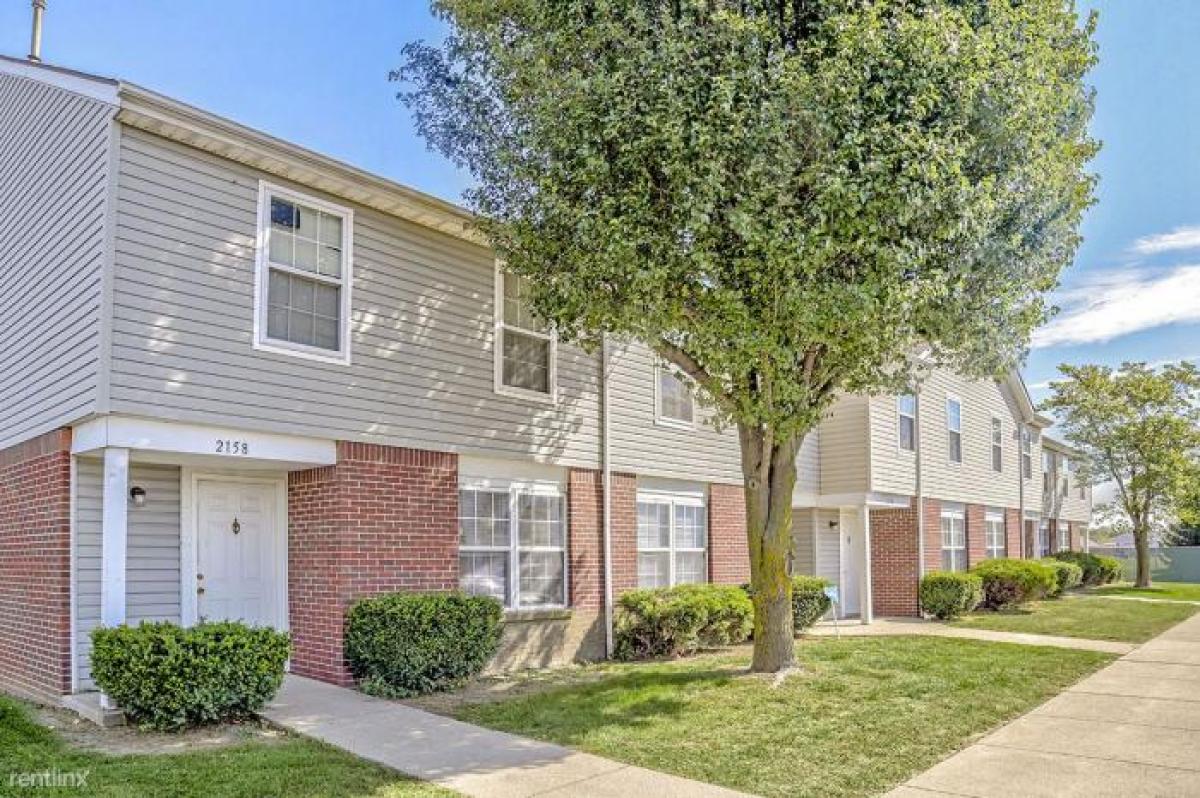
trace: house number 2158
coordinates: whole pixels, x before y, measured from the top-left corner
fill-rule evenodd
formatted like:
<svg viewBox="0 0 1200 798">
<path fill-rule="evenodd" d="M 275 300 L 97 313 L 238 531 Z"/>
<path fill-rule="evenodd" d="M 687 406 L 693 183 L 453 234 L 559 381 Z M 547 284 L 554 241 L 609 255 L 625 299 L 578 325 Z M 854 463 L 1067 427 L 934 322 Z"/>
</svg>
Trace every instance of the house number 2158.
<svg viewBox="0 0 1200 798">
<path fill-rule="evenodd" d="M 215 448 L 216 453 L 229 455 L 244 456 L 249 454 L 248 442 L 240 440 L 217 440 Z"/>
</svg>

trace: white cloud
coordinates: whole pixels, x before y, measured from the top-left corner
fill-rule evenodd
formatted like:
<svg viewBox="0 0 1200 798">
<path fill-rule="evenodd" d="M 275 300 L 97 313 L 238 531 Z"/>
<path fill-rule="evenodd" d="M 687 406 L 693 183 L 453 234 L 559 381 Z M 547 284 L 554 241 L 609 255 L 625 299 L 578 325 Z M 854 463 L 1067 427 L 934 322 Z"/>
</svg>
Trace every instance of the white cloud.
<svg viewBox="0 0 1200 798">
<path fill-rule="evenodd" d="M 1130 250 L 1138 255 L 1152 255 L 1172 251 L 1190 250 L 1200 248 L 1200 226 L 1181 226 L 1167 233 L 1157 234 L 1136 239 Z"/>
<path fill-rule="evenodd" d="M 1060 292 L 1055 298 L 1063 310 L 1033 335 L 1033 347 L 1040 348 L 1062 345 L 1104 342 L 1127 334 L 1175 323 L 1200 322 L 1200 265 L 1182 265 L 1168 271 L 1128 269 L 1100 275 L 1084 285 Z"/>
</svg>

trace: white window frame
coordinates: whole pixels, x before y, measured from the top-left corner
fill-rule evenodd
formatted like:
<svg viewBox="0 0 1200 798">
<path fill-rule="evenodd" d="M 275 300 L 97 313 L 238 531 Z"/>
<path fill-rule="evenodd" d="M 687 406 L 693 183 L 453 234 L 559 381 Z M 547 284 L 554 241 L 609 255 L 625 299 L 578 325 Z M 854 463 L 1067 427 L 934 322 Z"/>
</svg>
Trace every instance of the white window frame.
<svg viewBox="0 0 1200 798">
<path fill-rule="evenodd" d="M 506 611 L 524 611 L 548 609 L 566 609 L 570 603 L 570 532 L 565 490 L 556 482 L 496 479 L 473 478 L 460 481 L 458 490 L 508 494 L 509 502 L 509 546 L 463 546 L 459 538 L 456 556 L 464 552 L 508 552 L 508 582 L 506 586 L 504 607 Z M 521 606 L 520 601 L 520 552 L 561 552 L 563 559 L 563 597 L 561 602 Z M 561 502 L 560 511 L 563 528 L 563 544 L 562 548 L 541 546 L 521 547 L 519 540 L 519 499 L 520 495 L 529 495 L 555 497 Z"/>
<path fill-rule="evenodd" d="M 992 438 L 991 443 L 991 464 L 993 473 L 1003 473 L 1003 440 L 1004 436 L 1003 427 L 1003 419 L 993 416 L 991 434 Z"/>
<path fill-rule="evenodd" d="M 1055 551 L 1070 551 L 1070 530 L 1069 523 L 1061 520 L 1056 521 L 1056 532 Z"/>
<path fill-rule="evenodd" d="M 260 179 L 258 191 L 253 330 L 253 348 L 257 350 L 289 355 L 310 360 L 348 366 L 351 362 L 351 318 L 353 275 L 353 239 L 354 213 L 351 208 L 339 205 L 265 181 Z M 339 315 L 339 351 L 333 351 L 269 337 L 267 321 L 269 276 L 271 269 L 317 282 L 338 286 L 340 302 Z M 343 266 L 340 280 L 269 261 L 270 213 L 270 201 L 272 196 L 309 206 L 341 217 Z"/>
<path fill-rule="evenodd" d="M 654 366 L 654 385 L 655 421 L 656 425 L 687 430 L 693 430 L 696 426 L 696 405 L 694 393 L 689 380 L 664 361 L 656 360 Z M 691 402 L 693 420 L 689 421 L 665 415 L 662 408 L 662 399 L 661 380 L 663 371 L 668 372 L 686 388 Z"/>
<path fill-rule="evenodd" d="M 1033 436 L 1028 427 L 1023 425 L 1021 428 L 1020 441 L 1020 450 L 1021 460 L 1020 464 L 1022 479 L 1031 480 L 1033 473 L 1033 458 L 1032 454 L 1033 440 Z"/>
<path fill-rule="evenodd" d="M 1004 511 L 990 508 L 985 511 L 984 526 L 984 537 L 986 557 L 991 558 L 1002 558 L 1007 556 L 1007 532 Z M 999 524 L 999 546 L 993 545 L 994 539 L 993 533 L 995 524 Z"/>
<path fill-rule="evenodd" d="M 673 587 L 677 585 L 676 560 L 676 553 L 700 553 L 704 555 L 704 583 L 711 582 L 711 532 L 705 499 L 701 496 L 660 492 L 639 492 L 636 497 L 635 516 L 640 504 L 657 504 L 669 506 L 669 534 L 667 547 L 642 548 L 639 531 L 635 528 L 635 573 L 638 573 L 638 587 L 641 588 L 638 558 L 644 553 L 651 554 L 668 554 L 669 567 L 668 572 L 668 585 L 658 587 Z M 703 511 L 705 544 L 703 548 L 682 548 L 676 546 L 676 521 L 675 510 L 676 506 L 698 507 Z"/>
<path fill-rule="evenodd" d="M 968 555 L 968 531 L 966 525 L 965 509 L 960 507 L 948 507 L 943 505 L 940 512 L 939 526 L 940 542 L 943 570 L 965 571 L 969 568 Z M 946 530 L 942 527 L 942 523 L 947 520 L 960 522 L 963 530 L 963 541 L 961 546 L 947 545 Z M 946 551 L 961 552 L 962 568 L 954 567 L 945 569 L 945 555 Z M 951 560 L 958 559 L 953 554 Z"/>
<path fill-rule="evenodd" d="M 507 324 L 504 319 L 504 277 L 503 264 L 497 260 L 494 270 L 494 294 L 493 298 L 494 322 L 493 340 L 494 370 L 494 393 L 501 395 L 549 404 L 556 404 L 558 400 L 557 367 L 557 353 L 558 339 L 556 331 L 552 328 L 546 333 L 526 329 Z M 523 335 L 527 335 L 549 341 L 549 365 L 548 372 L 549 392 L 545 393 L 515 386 L 505 385 L 503 376 L 504 331 L 510 327 Z"/>
<path fill-rule="evenodd" d="M 918 445 L 917 436 L 917 417 L 918 401 L 915 394 L 903 394 L 898 396 L 896 401 L 897 423 L 897 450 L 904 454 L 915 454 Z M 912 439 L 913 444 L 912 448 L 906 448 L 903 444 L 903 437 L 902 430 L 905 419 L 912 419 Z M 913 410 L 911 414 L 903 411 L 901 402 L 910 397 L 913 401 Z"/>
<path fill-rule="evenodd" d="M 1048 519 L 1041 519 L 1036 522 L 1035 533 L 1036 537 L 1035 542 L 1035 556 L 1039 558 L 1048 556 L 1051 540 L 1049 529 L 1049 523 Z"/>
<path fill-rule="evenodd" d="M 953 466 L 961 466 L 965 457 L 965 443 L 963 433 L 964 404 L 958 396 L 947 393 L 945 407 L 945 423 L 947 434 L 947 462 Z M 958 429 L 953 429 L 950 424 L 950 405 L 953 401 L 958 407 Z M 957 434 L 959 443 L 959 460 L 954 460 L 951 456 L 952 451 L 951 442 L 953 434 Z"/>
</svg>

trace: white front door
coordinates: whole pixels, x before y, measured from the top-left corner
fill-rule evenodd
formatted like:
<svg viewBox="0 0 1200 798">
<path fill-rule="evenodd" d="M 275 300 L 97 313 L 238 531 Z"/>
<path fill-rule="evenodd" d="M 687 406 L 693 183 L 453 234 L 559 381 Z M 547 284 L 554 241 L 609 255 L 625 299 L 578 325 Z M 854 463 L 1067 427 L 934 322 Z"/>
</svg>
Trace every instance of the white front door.
<svg viewBox="0 0 1200 798">
<path fill-rule="evenodd" d="M 855 615 L 861 613 L 862 570 L 865 559 L 864 544 L 865 540 L 859 525 L 858 514 L 852 511 L 841 510 L 839 526 L 841 536 L 841 569 L 842 575 L 841 586 L 843 615 Z"/>
<path fill-rule="evenodd" d="M 236 620 L 259 626 L 281 626 L 283 562 L 285 555 L 284 536 L 277 508 L 278 484 L 266 482 L 247 482 L 200 479 L 196 485 L 197 531 L 196 565 L 197 615 L 204 620 Z"/>
</svg>

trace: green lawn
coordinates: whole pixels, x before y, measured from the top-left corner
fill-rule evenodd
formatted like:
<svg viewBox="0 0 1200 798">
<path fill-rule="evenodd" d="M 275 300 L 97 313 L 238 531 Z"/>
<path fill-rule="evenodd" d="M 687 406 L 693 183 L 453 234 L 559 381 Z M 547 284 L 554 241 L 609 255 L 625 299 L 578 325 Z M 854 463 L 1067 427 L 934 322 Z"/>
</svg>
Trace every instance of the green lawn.
<svg viewBox="0 0 1200 798">
<path fill-rule="evenodd" d="M 103 796 L 107 798 L 151 796 L 166 798 L 218 798 L 280 796 L 306 798 L 352 796 L 376 798 L 439 798 L 453 794 L 422 782 L 415 781 L 320 744 L 294 737 L 277 743 L 251 743 L 199 753 L 122 756 L 112 756 L 70 749 L 52 731 L 33 722 L 22 705 L 0 696 L 0 796 Z M 17 774 L 49 771 L 65 773 L 86 771 L 86 788 L 18 787 Z"/>
<path fill-rule="evenodd" d="M 1164 604 L 1107 599 L 1087 595 L 1032 603 L 1027 608 L 1005 612 L 976 612 L 956 621 L 955 625 L 985 629 L 1138 643 L 1146 641 L 1194 614 L 1200 607 L 1184 604 Z"/>
<path fill-rule="evenodd" d="M 548 685 L 547 691 L 499 702 L 459 706 L 453 713 L 467 721 L 543 739 L 629 763 L 768 796 L 859 796 L 879 793 L 920 772 L 983 732 L 1035 706 L 1110 660 L 1105 654 L 940 638 L 809 639 L 798 644 L 800 671 L 774 687 L 770 679 L 745 675 L 746 654 L 711 655 L 673 663 L 609 665 L 578 669 L 571 684 Z"/>
<path fill-rule="evenodd" d="M 1130 583 L 1125 583 L 1100 587 L 1090 591 L 1096 595 L 1118 595 L 1165 599 L 1193 601 L 1200 601 L 1200 584 L 1191 583 L 1156 582 L 1149 588 L 1136 588 Z"/>
</svg>

